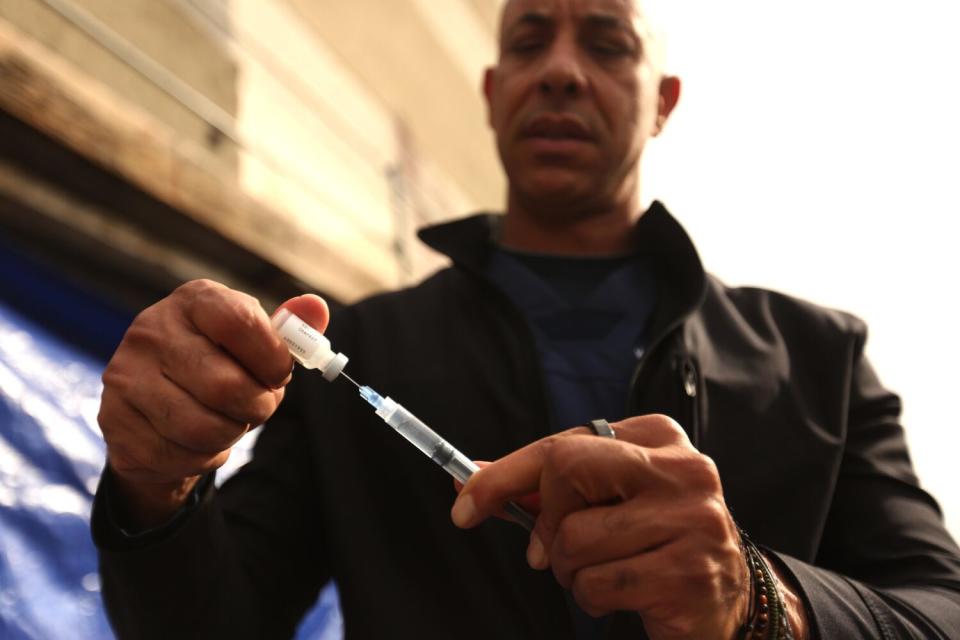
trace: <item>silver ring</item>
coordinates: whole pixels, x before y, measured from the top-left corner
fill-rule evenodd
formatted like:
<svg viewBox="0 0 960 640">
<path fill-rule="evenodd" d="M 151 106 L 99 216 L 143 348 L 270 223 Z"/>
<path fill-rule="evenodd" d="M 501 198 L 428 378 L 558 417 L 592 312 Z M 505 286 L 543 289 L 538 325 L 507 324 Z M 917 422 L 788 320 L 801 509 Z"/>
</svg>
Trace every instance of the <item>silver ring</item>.
<svg viewBox="0 0 960 640">
<path fill-rule="evenodd" d="M 591 420 L 589 426 L 594 431 L 597 436 L 614 439 L 616 439 L 615 433 L 607 421 L 603 419 L 594 419 L 596 420 Z"/>
</svg>

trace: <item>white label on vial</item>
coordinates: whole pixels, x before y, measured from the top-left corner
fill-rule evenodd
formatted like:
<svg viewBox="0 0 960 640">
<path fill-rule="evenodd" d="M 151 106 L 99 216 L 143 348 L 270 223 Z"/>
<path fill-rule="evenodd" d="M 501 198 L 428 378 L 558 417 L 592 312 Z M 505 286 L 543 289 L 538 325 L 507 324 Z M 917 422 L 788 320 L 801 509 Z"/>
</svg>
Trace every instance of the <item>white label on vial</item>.
<svg viewBox="0 0 960 640">
<path fill-rule="evenodd" d="M 280 337 L 288 346 L 294 356 L 302 360 L 308 360 L 313 356 L 320 344 L 320 334 L 295 315 L 291 314 L 278 330 Z"/>
</svg>

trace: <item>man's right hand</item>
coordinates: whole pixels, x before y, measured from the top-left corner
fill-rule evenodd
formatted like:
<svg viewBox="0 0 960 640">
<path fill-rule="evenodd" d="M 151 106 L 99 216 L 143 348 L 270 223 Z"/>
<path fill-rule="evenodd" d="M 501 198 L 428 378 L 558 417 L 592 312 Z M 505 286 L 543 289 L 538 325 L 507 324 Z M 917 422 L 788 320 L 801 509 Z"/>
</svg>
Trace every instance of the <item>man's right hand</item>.
<svg viewBox="0 0 960 640">
<path fill-rule="evenodd" d="M 129 328 L 103 375 L 104 388 L 98 420 L 107 445 L 107 462 L 117 482 L 127 527 L 141 529 L 159 525 L 180 508 L 201 476 L 225 464 L 232 446 L 250 429 L 265 422 L 277 409 L 291 376 L 293 362 L 285 345 L 274 333 L 269 318 L 256 299 L 211 281 L 200 280 L 186 283 L 164 299 L 140 313 Z M 283 305 L 322 332 L 330 316 L 324 300 L 307 294 L 287 301 Z"/>
</svg>

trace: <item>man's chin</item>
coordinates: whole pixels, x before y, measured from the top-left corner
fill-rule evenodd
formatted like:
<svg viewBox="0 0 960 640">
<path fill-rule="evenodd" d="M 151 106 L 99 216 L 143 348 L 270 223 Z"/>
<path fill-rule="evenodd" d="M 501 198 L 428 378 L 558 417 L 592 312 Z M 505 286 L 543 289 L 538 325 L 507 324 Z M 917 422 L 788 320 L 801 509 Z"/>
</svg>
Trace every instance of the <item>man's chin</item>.
<svg viewBox="0 0 960 640">
<path fill-rule="evenodd" d="M 548 171 L 540 171 L 513 183 L 515 193 L 527 207 L 538 208 L 548 207 L 554 209 L 577 208 L 579 204 L 595 199 L 597 194 L 596 185 L 580 172 L 565 170 L 555 169 Z"/>
</svg>

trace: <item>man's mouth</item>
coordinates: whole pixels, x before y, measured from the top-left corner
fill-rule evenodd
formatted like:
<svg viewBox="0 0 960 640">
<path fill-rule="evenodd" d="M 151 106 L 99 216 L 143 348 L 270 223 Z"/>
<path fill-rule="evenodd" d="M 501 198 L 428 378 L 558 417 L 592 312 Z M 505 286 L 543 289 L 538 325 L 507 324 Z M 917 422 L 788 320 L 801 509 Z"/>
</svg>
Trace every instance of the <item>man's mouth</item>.
<svg viewBox="0 0 960 640">
<path fill-rule="evenodd" d="M 522 129 L 521 138 L 534 138 L 550 140 L 575 140 L 588 141 L 593 140 L 590 130 L 579 118 L 563 114 L 542 114 L 537 116 Z"/>
</svg>

